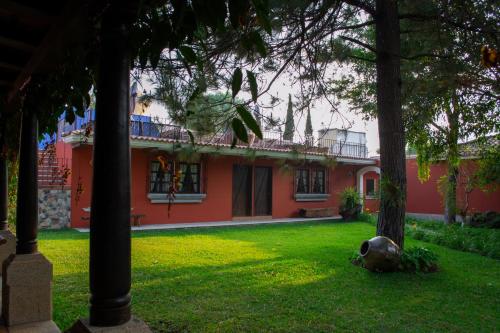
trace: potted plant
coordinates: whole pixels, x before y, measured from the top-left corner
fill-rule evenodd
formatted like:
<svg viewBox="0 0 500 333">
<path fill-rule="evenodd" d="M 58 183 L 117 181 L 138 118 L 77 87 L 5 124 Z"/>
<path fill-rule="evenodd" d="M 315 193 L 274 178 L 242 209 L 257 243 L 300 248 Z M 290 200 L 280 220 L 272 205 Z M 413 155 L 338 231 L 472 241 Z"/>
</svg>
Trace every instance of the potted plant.
<svg viewBox="0 0 500 333">
<path fill-rule="evenodd" d="M 358 218 L 362 208 L 360 196 L 356 189 L 352 187 L 348 187 L 342 191 L 341 196 L 341 200 L 339 210 L 340 214 L 344 220 L 352 220 Z"/>
</svg>

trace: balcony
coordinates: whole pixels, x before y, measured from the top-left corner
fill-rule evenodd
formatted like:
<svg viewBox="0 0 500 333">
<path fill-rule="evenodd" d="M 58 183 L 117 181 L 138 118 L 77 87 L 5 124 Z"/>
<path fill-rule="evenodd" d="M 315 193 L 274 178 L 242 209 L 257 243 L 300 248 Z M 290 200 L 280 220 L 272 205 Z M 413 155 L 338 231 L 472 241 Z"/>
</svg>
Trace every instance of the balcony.
<svg viewBox="0 0 500 333">
<path fill-rule="evenodd" d="M 249 144 L 236 140 L 236 147 L 250 147 L 255 149 L 284 150 L 292 152 L 324 154 L 333 157 L 368 158 L 368 151 L 366 145 L 362 144 L 347 142 L 341 142 L 334 140 L 323 138 L 316 139 L 312 138 L 303 138 L 288 140 L 283 138 L 283 133 L 278 131 L 266 131 L 263 131 L 263 139 L 256 138 L 254 134 L 249 132 Z M 138 137 L 160 138 L 182 143 L 189 143 L 191 140 L 187 130 L 179 126 L 170 124 L 165 121 L 143 116 L 132 116 L 130 123 L 130 135 Z M 211 134 L 199 135 L 195 132 L 192 132 L 195 143 L 215 146 L 222 145 L 232 145 L 234 137 L 232 130 L 228 129 Z M 72 125 L 61 121 L 59 125 L 58 137 L 76 130 L 86 129 L 93 126 L 93 118 L 86 121 L 75 121 Z"/>
</svg>

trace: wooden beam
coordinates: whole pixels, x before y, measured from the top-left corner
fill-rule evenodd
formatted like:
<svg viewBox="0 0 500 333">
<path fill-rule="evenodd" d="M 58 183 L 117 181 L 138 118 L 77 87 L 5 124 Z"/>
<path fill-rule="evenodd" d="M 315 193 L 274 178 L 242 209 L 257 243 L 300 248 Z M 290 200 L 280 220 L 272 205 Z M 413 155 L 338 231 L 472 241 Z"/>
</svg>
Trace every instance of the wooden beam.
<svg viewBox="0 0 500 333">
<path fill-rule="evenodd" d="M 13 71 L 22 71 L 22 67 L 6 62 L 4 62 L 0 61 L 0 69 L 5 69 Z"/>
<path fill-rule="evenodd" d="M 11 103 L 19 92 L 20 92 L 29 80 L 32 74 L 36 73 L 44 63 L 51 59 L 51 52 L 57 51 L 57 49 L 65 33 L 68 33 L 68 28 L 75 19 L 81 15 L 85 15 L 86 11 L 84 8 L 86 4 L 84 0 L 68 0 L 64 8 L 58 17 L 54 19 L 54 23 L 28 62 L 24 67 L 22 71 L 16 79 L 8 95 L 7 102 Z"/>
<path fill-rule="evenodd" d="M 0 36 L 0 46 L 3 46 L 20 50 L 31 53 L 35 51 L 36 50 L 36 46 L 17 40 L 11 39 L 6 37 Z"/>
<path fill-rule="evenodd" d="M 6 0 L 2 0 L 0 3 L 0 16 L 13 16 L 20 19 L 24 24 L 34 26 L 45 26 L 50 24 L 54 17 L 46 13 L 31 7 L 22 4 L 18 2 Z"/>
</svg>

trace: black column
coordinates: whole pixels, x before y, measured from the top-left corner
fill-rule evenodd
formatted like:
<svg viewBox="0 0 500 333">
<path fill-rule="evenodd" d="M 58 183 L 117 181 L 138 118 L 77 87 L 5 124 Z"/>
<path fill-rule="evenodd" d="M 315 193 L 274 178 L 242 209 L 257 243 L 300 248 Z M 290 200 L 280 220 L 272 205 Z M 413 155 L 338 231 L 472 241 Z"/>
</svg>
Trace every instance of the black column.
<svg viewBox="0 0 500 333">
<path fill-rule="evenodd" d="M 129 134 L 129 80 L 130 62 L 127 43 L 128 31 L 119 6 L 111 6 L 102 21 L 99 78 L 97 83 L 96 112 L 94 139 L 93 172 L 90 229 L 90 324 L 96 326 L 113 326 L 123 324 L 130 319 L 131 254 L 130 243 L 130 157 Z"/>
<path fill-rule="evenodd" d="M 8 230 L 8 184 L 7 165 L 7 161 L 2 155 L 1 157 L 2 152 L 0 152 L 0 230 Z"/>
<path fill-rule="evenodd" d="M 38 165 L 38 123 L 36 114 L 31 110 L 23 110 L 21 134 L 18 182 L 17 205 L 17 212 L 16 233 L 17 239 L 16 254 L 29 254 L 37 252 L 38 205 L 38 185 L 37 181 Z"/>
</svg>

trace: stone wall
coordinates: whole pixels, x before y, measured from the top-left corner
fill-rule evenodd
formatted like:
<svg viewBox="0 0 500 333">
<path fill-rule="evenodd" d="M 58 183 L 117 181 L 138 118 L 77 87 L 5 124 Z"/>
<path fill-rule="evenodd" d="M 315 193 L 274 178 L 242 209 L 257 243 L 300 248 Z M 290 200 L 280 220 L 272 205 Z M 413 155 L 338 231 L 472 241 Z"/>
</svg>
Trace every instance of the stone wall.
<svg viewBox="0 0 500 333">
<path fill-rule="evenodd" d="M 39 189 L 39 194 L 38 198 L 39 202 L 39 229 L 58 229 L 70 227 L 70 219 L 71 191 L 66 189 Z"/>
</svg>

